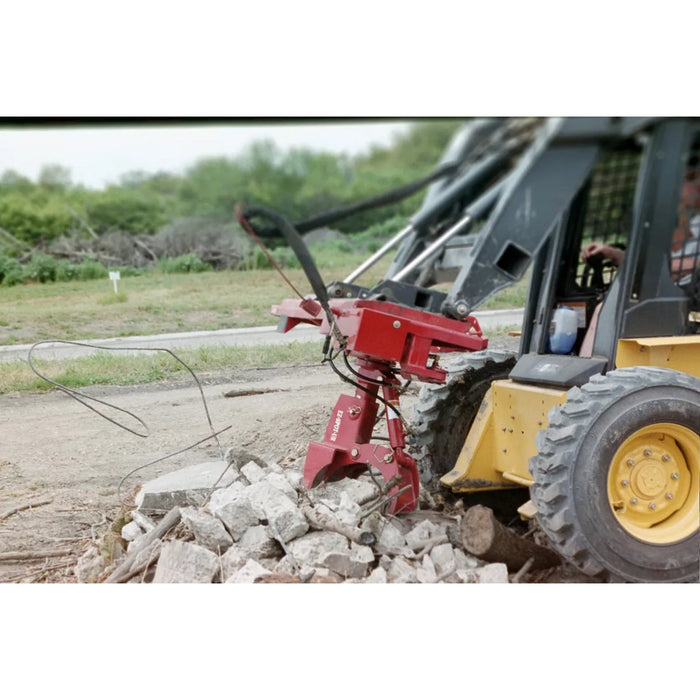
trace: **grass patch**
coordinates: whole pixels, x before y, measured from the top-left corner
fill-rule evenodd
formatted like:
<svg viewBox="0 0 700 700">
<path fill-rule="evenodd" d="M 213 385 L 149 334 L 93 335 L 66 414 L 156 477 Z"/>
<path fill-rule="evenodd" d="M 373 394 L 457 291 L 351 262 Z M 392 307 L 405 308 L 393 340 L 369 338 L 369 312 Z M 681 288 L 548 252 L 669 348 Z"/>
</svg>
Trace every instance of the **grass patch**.
<svg viewBox="0 0 700 700">
<path fill-rule="evenodd" d="M 70 388 L 78 388 L 97 385 L 128 386 L 168 380 L 187 379 L 191 377 L 186 368 L 169 353 L 143 350 L 140 354 L 133 355 L 120 352 L 99 352 L 91 356 L 69 360 L 32 360 L 37 370 L 47 377 Z M 319 341 L 301 343 L 297 342 L 276 346 L 238 347 L 204 347 L 194 350 L 175 350 L 175 354 L 199 376 L 208 373 L 220 373 L 228 370 L 261 367 L 292 366 L 317 362 L 321 362 L 322 340 L 319 335 Z M 3 363 L 0 375 L 0 395 L 12 392 L 43 392 L 51 390 L 53 386 L 35 374 L 26 362 L 21 360 Z"/>
<path fill-rule="evenodd" d="M 128 301 L 128 295 L 122 291 L 118 291 L 120 292 L 105 295 L 97 299 L 96 303 L 100 305 L 108 305 L 120 303 L 124 303 Z"/>
</svg>

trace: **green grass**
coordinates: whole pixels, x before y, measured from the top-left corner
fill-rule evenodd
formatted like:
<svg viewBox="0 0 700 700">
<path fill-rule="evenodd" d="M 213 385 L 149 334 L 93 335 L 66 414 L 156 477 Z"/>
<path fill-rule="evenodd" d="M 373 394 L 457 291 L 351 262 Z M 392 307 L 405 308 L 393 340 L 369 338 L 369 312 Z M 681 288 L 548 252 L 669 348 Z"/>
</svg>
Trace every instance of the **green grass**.
<svg viewBox="0 0 700 700">
<path fill-rule="evenodd" d="M 270 307 L 285 298 L 295 297 L 294 292 L 275 270 L 241 270 L 234 271 L 167 274 L 157 271 L 121 280 L 118 294 L 114 293 L 111 280 L 107 279 L 26 284 L 10 287 L 0 286 L 0 345 L 26 344 L 49 339 L 75 340 L 268 325 L 276 324 L 276 319 L 270 315 Z M 327 245 L 317 258 L 323 279 L 327 282 L 341 280 L 366 258 L 364 254 L 349 251 L 339 245 Z M 485 309 L 514 308 L 524 305 L 527 283 L 527 278 L 491 298 L 483 305 Z M 357 283 L 370 287 L 381 279 L 391 260 L 388 256 L 360 278 Z M 284 273 L 303 295 L 312 291 L 302 270 L 290 269 Z M 451 285 L 440 285 L 440 289 L 447 290 Z"/>
<path fill-rule="evenodd" d="M 47 378 L 71 388 L 78 388 L 97 385 L 109 385 L 128 386 L 168 380 L 191 379 L 191 375 L 184 366 L 168 353 L 147 351 L 134 355 L 116 352 L 99 352 L 91 356 L 69 360 L 33 360 L 36 369 Z M 173 353 L 189 366 L 197 375 L 201 382 L 209 374 L 220 374 L 234 369 L 287 366 L 321 362 L 322 339 L 319 335 L 319 341 L 307 342 L 293 342 L 287 345 L 250 347 L 203 347 L 196 350 L 178 350 Z M 0 395 L 12 392 L 43 392 L 53 389 L 53 385 L 36 375 L 25 361 L 2 362 L 0 376 Z"/>
</svg>

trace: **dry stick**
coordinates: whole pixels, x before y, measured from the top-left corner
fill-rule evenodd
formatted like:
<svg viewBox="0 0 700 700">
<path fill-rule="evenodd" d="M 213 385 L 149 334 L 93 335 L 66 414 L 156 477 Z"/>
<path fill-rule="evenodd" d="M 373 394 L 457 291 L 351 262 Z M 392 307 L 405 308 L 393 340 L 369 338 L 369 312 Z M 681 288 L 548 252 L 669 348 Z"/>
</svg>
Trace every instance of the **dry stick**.
<svg viewBox="0 0 700 700">
<path fill-rule="evenodd" d="M 53 499 L 45 499 L 31 502 L 11 509 L 4 512 L 0 514 L 0 521 L 4 520 L 14 514 L 27 509 L 40 506 L 45 505 L 52 503 Z"/>
<path fill-rule="evenodd" d="M 444 580 L 455 573 L 456 573 L 456 565 L 454 565 L 440 575 L 436 577 L 434 583 L 438 583 Z"/>
<path fill-rule="evenodd" d="M 67 556 L 73 554 L 72 550 L 68 549 L 64 550 L 25 552 L 13 551 L 0 553 L 0 561 L 22 561 L 54 557 Z"/>
<path fill-rule="evenodd" d="M 530 570 L 533 565 L 535 561 L 534 557 L 530 557 L 520 569 L 518 572 L 511 577 L 511 583 L 519 583 L 524 575 Z"/>
<path fill-rule="evenodd" d="M 180 519 L 180 508 L 176 505 L 166 514 L 161 522 L 150 532 L 145 535 L 143 540 L 128 554 L 124 561 L 112 573 L 105 581 L 105 583 L 117 583 L 122 582 L 122 577 L 130 575 L 130 568 L 133 563 L 140 552 L 148 546 L 155 540 L 165 535 L 171 528 L 179 523 Z"/>
<path fill-rule="evenodd" d="M 302 506 L 302 512 L 310 523 L 318 529 L 324 529 L 335 532 L 344 536 L 353 542 L 363 545 L 370 545 L 375 543 L 371 541 L 372 533 L 363 531 L 359 528 L 344 523 L 329 514 L 319 513 L 309 506 Z"/>
</svg>

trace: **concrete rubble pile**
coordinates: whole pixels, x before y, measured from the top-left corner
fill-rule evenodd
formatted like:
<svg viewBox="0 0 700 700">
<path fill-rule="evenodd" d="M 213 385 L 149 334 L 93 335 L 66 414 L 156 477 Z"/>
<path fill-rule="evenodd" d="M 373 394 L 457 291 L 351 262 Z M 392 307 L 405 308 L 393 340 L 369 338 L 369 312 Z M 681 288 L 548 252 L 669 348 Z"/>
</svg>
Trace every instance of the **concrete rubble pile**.
<svg viewBox="0 0 700 700">
<path fill-rule="evenodd" d="M 198 464 L 158 478 L 141 487 L 128 523 L 121 529 L 121 539 L 129 543 L 126 552 L 107 569 L 100 570 L 98 550 L 87 551 L 75 569 L 79 581 L 178 583 L 330 582 L 347 583 L 466 583 L 509 582 L 506 564 L 485 562 L 465 553 L 460 542 L 460 518 L 429 510 L 387 517 L 381 513 L 387 498 L 380 483 L 367 474 L 355 479 L 345 479 L 308 490 L 302 484 L 302 470 L 293 464 L 283 467 L 246 454 L 251 460 L 234 459 L 227 455 L 228 460 Z"/>
</svg>

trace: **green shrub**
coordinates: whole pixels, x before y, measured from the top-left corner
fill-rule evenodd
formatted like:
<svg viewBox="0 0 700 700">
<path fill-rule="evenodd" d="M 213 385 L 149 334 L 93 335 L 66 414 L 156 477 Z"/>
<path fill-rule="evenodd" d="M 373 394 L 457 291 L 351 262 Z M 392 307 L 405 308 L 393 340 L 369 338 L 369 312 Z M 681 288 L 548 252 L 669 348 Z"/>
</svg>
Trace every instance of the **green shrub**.
<svg viewBox="0 0 700 700">
<path fill-rule="evenodd" d="M 23 267 L 18 261 L 12 258 L 6 258 L 3 263 L 0 259 L 0 279 L 2 284 L 6 286 L 12 286 L 18 284 L 22 284 L 25 280 L 25 275 Z"/>
<path fill-rule="evenodd" d="M 83 260 L 80 264 L 76 266 L 74 279 L 83 280 L 93 280 L 108 277 L 108 271 L 106 267 L 96 260 L 88 258 Z"/>
<path fill-rule="evenodd" d="M 210 265 L 202 261 L 196 254 L 191 253 L 174 258 L 164 259 L 160 261 L 160 267 L 163 272 L 167 274 L 171 274 L 197 272 L 203 272 L 211 269 Z"/>
<path fill-rule="evenodd" d="M 31 281 L 42 283 L 51 282 L 56 280 L 56 276 L 58 265 L 58 261 L 51 256 L 41 253 L 35 253 L 30 261 L 25 266 L 24 271 L 25 279 Z"/>
</svg>

